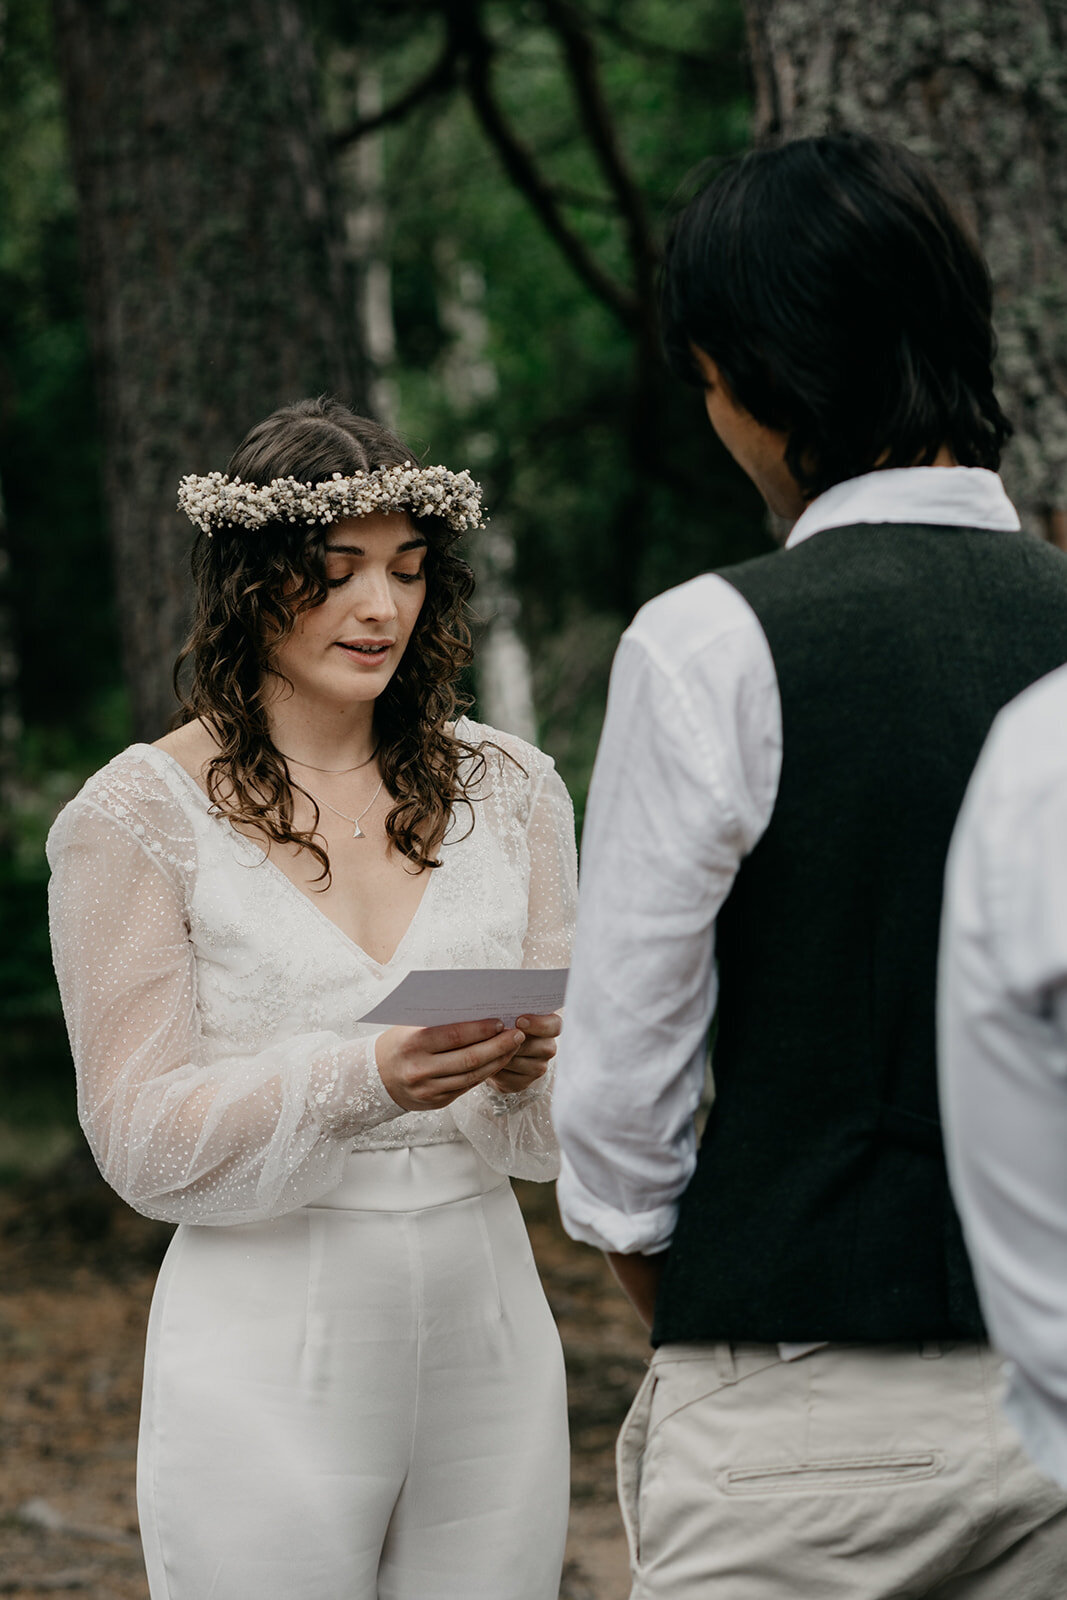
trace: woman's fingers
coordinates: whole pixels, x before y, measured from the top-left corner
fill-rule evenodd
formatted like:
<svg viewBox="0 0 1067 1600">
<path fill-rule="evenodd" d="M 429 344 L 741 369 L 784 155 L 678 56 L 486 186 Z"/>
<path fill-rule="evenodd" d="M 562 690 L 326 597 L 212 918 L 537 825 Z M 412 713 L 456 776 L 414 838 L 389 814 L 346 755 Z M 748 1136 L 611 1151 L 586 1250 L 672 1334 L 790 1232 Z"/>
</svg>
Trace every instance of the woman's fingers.
<svg viewBox="0 0 1067 1600">
<path fill-rule="evenodd" d="M 521 1092 L 543 1076 L 557 1049 L 556 1041 L 562 1021 L 555 1013 L 547 1016 L 518 1018 L 518 1025 L 527 1035 L 524 1044 L 517 1049 L 511 1059 L 490 1076 L 493 1086 L 505 1093 L 512 1094 Z"/>
<path fill-rule="evenodd" d="M 512 1055 L 524 1036 L 513 1029 L 504 1029 L 498 1019 L 428 1028 L 393 1027 L 380 1035 L 375 1044 L 375 1056 L 382 1081 L 391 1097 L 406 1110 L 438 1109 L 500 1067 Z"/>
<path fill-rule="evenodd" d="M 376 1052 L 383 1081 L 392 1097 L 406 1109 L 439 1109 L 490 1077 L 507 1092 L 514 1092 L 540 1077 L 557 1049 L 554 1042 L 561 1023 L 556 1014 L 521 1019 L 528 1027 L 504 1028 L 498 1018 L 425 1028 L 392 1029 L 380 1038 Z"/>
<path fill-rule="evenodd" d="M 519 1065 L 515 1060 L 491 1075 L 489 1082 L 502 1092 L 510 1094 L 522 1092 L 544 1076 L 547 1064 L 543 1062 Z"/>
<path fill-rule="evenodd" d="M 498 1018 L 446 1024 L 412 1030 L 412 1047 L 432 1055 L 445 1055 L 478 1043 L 490 1040 L 506 1031 Z"/>
<path fill-rule="evenodd" d="M 557 1038 L 562 1028 L 562 1019 L 558 1013 L 552 1013 L 538 1016 L 523 1016 L 516 1019 L 516 1027 L 529 1036 L 544 1038 Z"/>
<path fill-rule="evenodd" d="M 513 1056 L 523 1042 L 524 1034 L 515 1030 L 505 1030 L 494 1038 L 471 1045 L 459 1050 L 435 1055 L 433 1059 L 432 1072 L 435 1090 L 441 1091 L 455 1081 L 462 1090 L 469 1087 L 499 1068 L 504 1058 Z"/>
<path fill-rule="evenodd" d="M 548 1062 L 555 1056 L 557 1048 L 555 1040 L 551 1038 L 528 1038 L 525 1043 L 517 1051 L 516 1059 L 529 1059 L 535 1061 Z"/>
</svg>

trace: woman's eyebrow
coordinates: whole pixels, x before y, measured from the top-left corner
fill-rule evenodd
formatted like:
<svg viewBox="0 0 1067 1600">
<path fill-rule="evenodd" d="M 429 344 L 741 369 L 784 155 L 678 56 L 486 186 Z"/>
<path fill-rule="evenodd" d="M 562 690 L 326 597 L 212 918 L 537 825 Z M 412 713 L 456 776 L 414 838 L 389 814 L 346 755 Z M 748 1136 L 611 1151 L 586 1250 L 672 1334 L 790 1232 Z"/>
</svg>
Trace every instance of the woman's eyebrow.
<svg viewBox="0 0 1067 1600">
<path fill-rule="evenodd" d="M 362 548 L 345 544 L 327 544 L 325 548 L 327 553 L 334 553 L 347 554 L 359 557 L 364 556 L 365 552 Z M 394 553 L 398 555 L 407 551 L 426 548 L 427 542 L 425 538 L 415 538 L 399 544 Z"/>
</svg>

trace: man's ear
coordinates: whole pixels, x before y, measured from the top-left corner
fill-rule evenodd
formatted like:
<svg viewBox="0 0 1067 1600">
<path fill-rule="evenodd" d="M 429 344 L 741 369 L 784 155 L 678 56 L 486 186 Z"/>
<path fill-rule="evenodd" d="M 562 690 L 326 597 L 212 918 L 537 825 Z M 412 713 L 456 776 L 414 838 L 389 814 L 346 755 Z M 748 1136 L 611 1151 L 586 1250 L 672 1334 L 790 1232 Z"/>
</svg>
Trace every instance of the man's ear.
<svg viewBox="0 0 1067 1600">
<path fill-rule="evenodd" d="M 723 381 L 718 367 L 714 360 L 701 347 L 690 341 L 690 349 L 695 366 L 705 387 L 721 386 Z"/>
</svg>

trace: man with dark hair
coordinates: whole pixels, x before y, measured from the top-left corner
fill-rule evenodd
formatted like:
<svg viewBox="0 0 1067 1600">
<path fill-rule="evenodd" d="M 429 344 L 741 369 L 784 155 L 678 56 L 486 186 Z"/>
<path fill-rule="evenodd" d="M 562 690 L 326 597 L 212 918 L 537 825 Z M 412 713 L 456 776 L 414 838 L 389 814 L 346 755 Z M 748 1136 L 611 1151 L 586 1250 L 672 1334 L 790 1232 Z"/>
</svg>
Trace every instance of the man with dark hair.
<svg viewBox="0 0 1067 1600">
<path fill-rule="evenodd" d="M 662 288 L 666 343 L 675 371 L 702 387 L 712 427 L 790 530 L 785 550 L 685 584 L 645 606 L 620 643 L 587 814 L 579 927 L 556 1090 L 561 1210 L 571 1235 L 602 1247 L 651 1332 L 656 1353 L 620 1438 L 620 1493 L 631 1546 L 634 1600 L 934 1600 L 1060 1600 L 1067 1591 L 1067 1496 L 1033 1471 L 998 1412 L 999 1366 L 989 1350 L 945 1170 L 936 1096 L 934 992 L 942 875 L 952 825 L 984 736 L 1001 705 L 1067 657 L 1067 560 L 1021 531 L 995 469 L 1009 428 L 992 392 L 991 286 L 981 257 L 922 164 L 901 150 L 863 137 L 830 135 L 752 154 L 722 173 L 684 211 L 670 240 Z M 693 1126 L 713 1012 L 715 1097 L 698 1153 Z"/>
</svg>

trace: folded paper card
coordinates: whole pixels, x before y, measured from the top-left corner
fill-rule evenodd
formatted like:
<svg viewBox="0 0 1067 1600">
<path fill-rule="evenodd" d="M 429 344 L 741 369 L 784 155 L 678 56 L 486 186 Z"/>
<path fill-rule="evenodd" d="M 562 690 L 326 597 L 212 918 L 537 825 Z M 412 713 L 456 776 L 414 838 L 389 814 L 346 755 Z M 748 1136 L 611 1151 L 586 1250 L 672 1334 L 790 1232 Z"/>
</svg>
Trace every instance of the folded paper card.
<svg viewBox="0 0 1067 1600">
<path fill-rule="evenodd" d="M 519 1015 L 542 1015 L 554 1012 L 562 1006 L 569 969 L 448 969 L 412 971 L 388 995 L 360 1020 L 366 1023 L 418 1026 L 429 1026 L 499 1017 L 510 1028 Z"/>
</svg>

